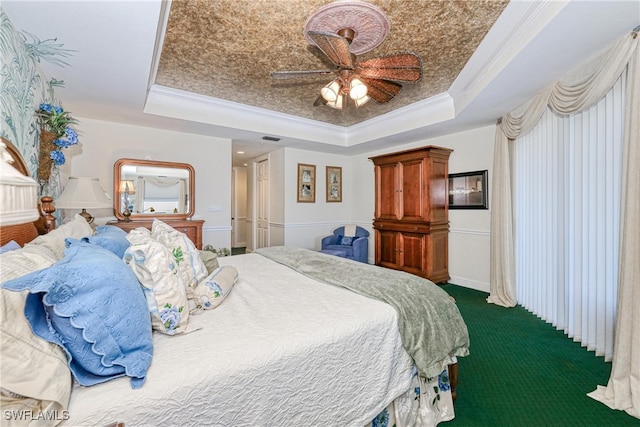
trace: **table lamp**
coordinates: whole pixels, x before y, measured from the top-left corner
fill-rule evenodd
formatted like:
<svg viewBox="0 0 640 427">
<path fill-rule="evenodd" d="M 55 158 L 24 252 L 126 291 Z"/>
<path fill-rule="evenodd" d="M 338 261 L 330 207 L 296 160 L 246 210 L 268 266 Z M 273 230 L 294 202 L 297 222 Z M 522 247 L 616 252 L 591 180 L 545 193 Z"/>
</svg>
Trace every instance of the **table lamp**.
<svg viewBox="0 0 640 427">
<path fill-rule="evenodd" d="M 129 195 L 135 194 L 135 189 L 134 184 L 132 180 L 122 180 L 120 183 L 119 193 L 123 195 L 123 199 L 125 208 L 122 213 L 124 217 L 124 222 L 130 222 L 130 218 L 131 212 L 129 209 L 130 202 L 129 201 Z"/>
<path fill-rule="evenodd" d="M 54 203 L 58 209 L 82 209 L 81 215 L 91 224 L 94 219 L 90 214 L 86 212 L 86 209 L 95 209 L 110 208 L 114 205 L 111 200 L 101 185 L 98 178 L 84 177 L 70 177 L 62 193 Z"/>
</svg>

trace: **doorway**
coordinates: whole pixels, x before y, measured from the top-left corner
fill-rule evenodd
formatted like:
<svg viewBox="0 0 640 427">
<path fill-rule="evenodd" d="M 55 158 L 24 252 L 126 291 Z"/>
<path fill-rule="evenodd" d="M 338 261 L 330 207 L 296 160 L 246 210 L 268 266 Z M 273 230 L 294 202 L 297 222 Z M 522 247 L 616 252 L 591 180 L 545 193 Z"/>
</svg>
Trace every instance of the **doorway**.
<svg viewBox="0 0 640 427">
<path fill-rule="evenodd" d="M 232 195 L 231 212 L 231 245 L 232 254 L 244 253 L 247 245 L 247 174 L 246 167 L 233 167 L 232 172 L 231 191 Z"/>
<path fill-rule="evenodd" d="M 268 158 L 255 163 L 255 185 L 256 197 L 255 202 L 256 220 L 255 249 L 269 246 L 269 163 Z"/>
</svg>

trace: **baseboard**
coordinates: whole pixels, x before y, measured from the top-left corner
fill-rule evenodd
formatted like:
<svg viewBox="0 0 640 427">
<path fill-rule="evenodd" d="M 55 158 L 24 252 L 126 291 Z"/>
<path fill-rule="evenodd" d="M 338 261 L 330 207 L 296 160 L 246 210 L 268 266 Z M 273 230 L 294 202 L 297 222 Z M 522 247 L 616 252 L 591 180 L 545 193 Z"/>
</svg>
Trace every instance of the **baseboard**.
<svg viewBox="0 0 640 427">
<path fill-rule="evenodd" d="M 488 293 L 490 292 L 490 284 L 454 276 L 451 277 L 448 283 L 454 284 L 459 286 L 476 290 Z"/>
</svg>

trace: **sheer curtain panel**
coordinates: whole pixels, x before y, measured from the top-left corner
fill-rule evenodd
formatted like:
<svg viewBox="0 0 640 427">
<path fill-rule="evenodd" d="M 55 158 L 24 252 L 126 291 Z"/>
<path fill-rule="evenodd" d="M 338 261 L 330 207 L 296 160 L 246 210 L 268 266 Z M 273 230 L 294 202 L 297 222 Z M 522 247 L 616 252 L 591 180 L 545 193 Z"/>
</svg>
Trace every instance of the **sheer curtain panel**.
<svg viewBox="0 0 640 427">
<path fill-rule="evenodd" d="M 547 109 L 534 129 L 516 140 L 514 144 L 514 210 L 516 269 L 516 292 L 519 304 L 568 335 L 607 360 L 612 359 L 617 290 L 621 170 L 622 133 L 624 118 L 624 83 L 626 77 L 624 73 L 605 98 L 588 110 L 578 114 L 560 117 Z"/>
</svg>

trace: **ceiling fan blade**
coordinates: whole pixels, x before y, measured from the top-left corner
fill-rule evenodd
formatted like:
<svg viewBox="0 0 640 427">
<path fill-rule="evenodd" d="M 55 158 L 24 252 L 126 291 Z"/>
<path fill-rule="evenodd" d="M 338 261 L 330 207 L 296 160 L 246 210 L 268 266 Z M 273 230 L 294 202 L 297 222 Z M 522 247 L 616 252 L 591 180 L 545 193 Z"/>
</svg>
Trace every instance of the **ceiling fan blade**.
<svg viewBox="0 0 640 427">
<path fill-rule="evenodd" d="M 362 80 L 368 87 L 367 95 L 373 99 L 378 104 L 385 103 L 391 100 L 399 93 L 402 88 L 400 84 L 392 81 L 375 79 L 370 79 L 362 78 Z"/>
<path fill-rule="evenodd" d="M 420 80 L 422 75 L 422 62 L 419 56 L 413 53 L 406 52 L 367 60 L 357 63 L 355 67 L 355 72 L 364 78 L 390 80 L 408 82 L 416 82 Z"/>
<path fill-rule="evenodd" d="M 301 71 L 279 71 L 270 73 L 271 78 L 280 80 L 297 78 L 302 77 L 311 77 L 329 75 L 335 73 L 335 70 L 303 70 Z"/>
<path fill-rule="evenodd" d="M 319 49 L 338 67 L 343 68 L 352 69 L 354 65 L 354 55 L 351 54 L 349 47 L 349 43 L 347 39 L 336 34 L 312 31 L 309 31 L 307 34 Z"/>
</svg>

